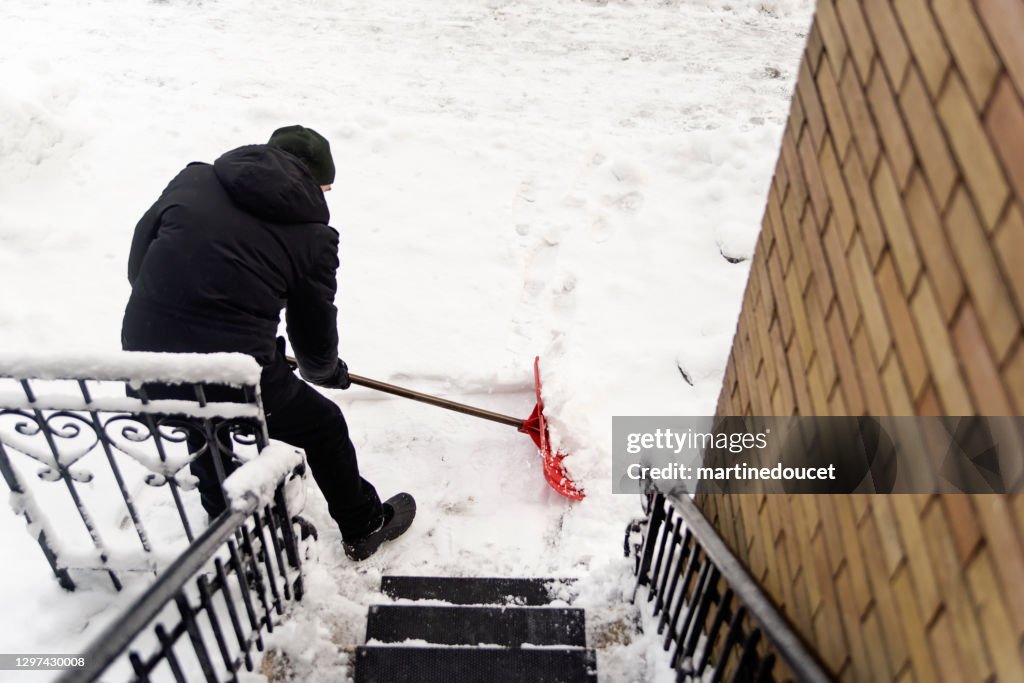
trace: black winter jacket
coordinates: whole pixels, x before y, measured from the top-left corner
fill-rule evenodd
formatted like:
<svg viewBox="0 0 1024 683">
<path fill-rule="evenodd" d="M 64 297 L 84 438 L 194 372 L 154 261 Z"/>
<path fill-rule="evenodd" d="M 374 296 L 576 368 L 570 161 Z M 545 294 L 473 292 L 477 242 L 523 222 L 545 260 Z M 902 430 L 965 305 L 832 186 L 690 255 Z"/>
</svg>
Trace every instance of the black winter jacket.
<svg viewBox="0 0 1024 683">
<path fill-rule="evenodd" d="M 192 163 L 177 175 L 136 226 L 128 263 L 128 278 L 133 288 L 122 326 L 122 347 L 132 350 L 212 352 L 235 351 L 251 355 L 265 366 L 273 360 L 281 308 L 286 308 L 287 331 L 303 376 L 310 381 L 326 380 L 334 373 L 337 363 L 337 311 L 334 304 L 338 258 L 338 233 L 328 225 L 329 211 L 322 191 L 302 162 L 289 153 L 264 145 L 252 145 L 229 151 L 212 164 Z"/>
</svg>

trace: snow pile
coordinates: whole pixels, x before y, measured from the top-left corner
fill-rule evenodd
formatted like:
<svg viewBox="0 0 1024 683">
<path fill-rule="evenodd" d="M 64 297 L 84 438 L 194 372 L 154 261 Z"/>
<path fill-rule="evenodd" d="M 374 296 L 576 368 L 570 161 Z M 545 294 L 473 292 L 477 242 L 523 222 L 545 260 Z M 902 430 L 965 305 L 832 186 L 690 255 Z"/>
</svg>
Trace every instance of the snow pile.
<svg viewBox="0 0 1024 683">
<path fill-rule="evenodd" d="M 338 299 L 342 354 L 354 372 L 522 418 L 531 413 L 533 356 L 540 354 L 546 411 L 555 444 L 572 454 L 564 462 L 589 495 L 573 505 L 546 487 L 534 444 L 513 429 L 360 389 L 326 393 L 344 409 L 363 475 L 386 497 L 406 489 L 418 498 L 419 517 L 407 535 L 358 566 L 346 559 L 320 493 L 310 486 L 305 513 L 320 528 L 319 563 L 307 563 L 307 599 L 270 641 L 297 680 L 339 680 L 349 673 L 347 653 L 363 639 L 367 605 L 378 600 L 380 574 L 577 577 L 604 678 L 629 681 L 654 645 L 636 629 L 635 610 L 621 601 L 629 563 L 621 556 L 622 530 L 640 508 L 635 498 L 610 494 L 612 415 L 706 414 L 714 410 L 773 167 L 810 15 L 810 0 L 592 1 L 562 0 L 317 3 L 188 2 L 142 3 L 8 0 L 0 11 L 0 122 L 8 132 L 0 160 L 0 287 L 9 294 L 0 308 L 0 348 L 44 354 L 114 350 L 129 287 L 123 274 L 133 226 L 173 175 L 190 160 L 211 161 L 229 148 L 265 140 L 277 126 L 302 122 L 330 138 L 339 174 L 328 199 L 342 241 Z M 0 629 L 0 651 L 37 651 L 56 641 L 70 652 L 87 640 L 114 602 L 104 586 L 63 597 L 21 522 L 0 513 L 0 544 L 20 561 L 8 565 L 3 600 L 14 629 Z"/>
<path fill-rule="evenodd" d="M 302 451 L 281 443 L 272 443 L 263 449 L 257 457 L 253 458 L 234 471 L 224 482 L 224 489 L 232 509 L 236 511 L 249 511 L 255 502 L 257 507 L 271 503 L 278 484 L 304 462 Z"/>
</svg>

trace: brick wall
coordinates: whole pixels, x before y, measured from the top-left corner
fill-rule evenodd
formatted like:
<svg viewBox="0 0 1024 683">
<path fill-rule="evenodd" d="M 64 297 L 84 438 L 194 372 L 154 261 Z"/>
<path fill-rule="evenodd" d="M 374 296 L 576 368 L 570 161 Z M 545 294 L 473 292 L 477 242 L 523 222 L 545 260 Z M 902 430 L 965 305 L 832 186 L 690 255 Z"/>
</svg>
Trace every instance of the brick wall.
<svg viewBox="0 0 1024 683">
<path fill-rule="evenodd" d="M 803 60 L 718 407 L 719 415 L 1024 414 L 1024 203 L 1024 0 L 819 0 Z M 1022 681 L 1024 622 L 1024 499 L 1004 496 L 749 496 L 703 496 L 699 503 L 733 549 L 843 681 Z"/>
</svg>

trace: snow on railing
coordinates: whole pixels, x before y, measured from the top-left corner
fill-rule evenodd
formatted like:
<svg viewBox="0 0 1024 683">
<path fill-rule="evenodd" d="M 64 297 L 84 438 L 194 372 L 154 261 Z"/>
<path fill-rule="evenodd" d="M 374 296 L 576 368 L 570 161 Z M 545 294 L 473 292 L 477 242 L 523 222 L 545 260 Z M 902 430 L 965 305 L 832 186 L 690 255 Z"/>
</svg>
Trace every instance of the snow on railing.
<svg viewBox="0 0 1024 683">
<path fill-rule="evenodd" d="M 260 368 L 253 358 L 239 354 L 171 354 L 121 352 L 53 357 L 29 354 L 0 355 L 0 472 L 11 491 L 11 505 L 24 518 L 62 586 L 73 590 L 72 570 L 106 571 L 115 587 L 121 588 L 123 571 L 155 571 L 182 552 L 193 541 L 206 516 L 194 491 L 198 479 L 189 472 L 197 466 L 213 472 L 219 481 L 267 447 L 268 439 L 259 393 Z"/>
</svg>

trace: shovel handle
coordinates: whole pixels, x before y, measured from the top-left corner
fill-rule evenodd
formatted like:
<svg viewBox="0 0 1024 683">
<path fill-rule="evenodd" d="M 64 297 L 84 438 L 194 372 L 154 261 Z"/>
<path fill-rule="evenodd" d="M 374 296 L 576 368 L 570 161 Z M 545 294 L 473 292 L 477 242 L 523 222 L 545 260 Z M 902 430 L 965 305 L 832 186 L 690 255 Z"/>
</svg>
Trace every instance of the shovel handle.
<svg viewBox="0 0 1024 683">
<path fill-rule="evenodd" d="M 523 425 L 523 420 L 437 397 L 350 373 L 349 377 L 353 384 L 425 403 L 457 412 L 519 428 Z"/>
<path fill-rule="evenodd" d="M 515 427 L 519 430 L 523 426 L 524 420 L 496 413 L 401 387 L 350 373 L 349 378 L 353 384 L 425 403 L 453 411 Z M 286 360 L 293 369 L 297 368 L 297 362 L 292 356 L 285 356 Z"/>
</svg>

